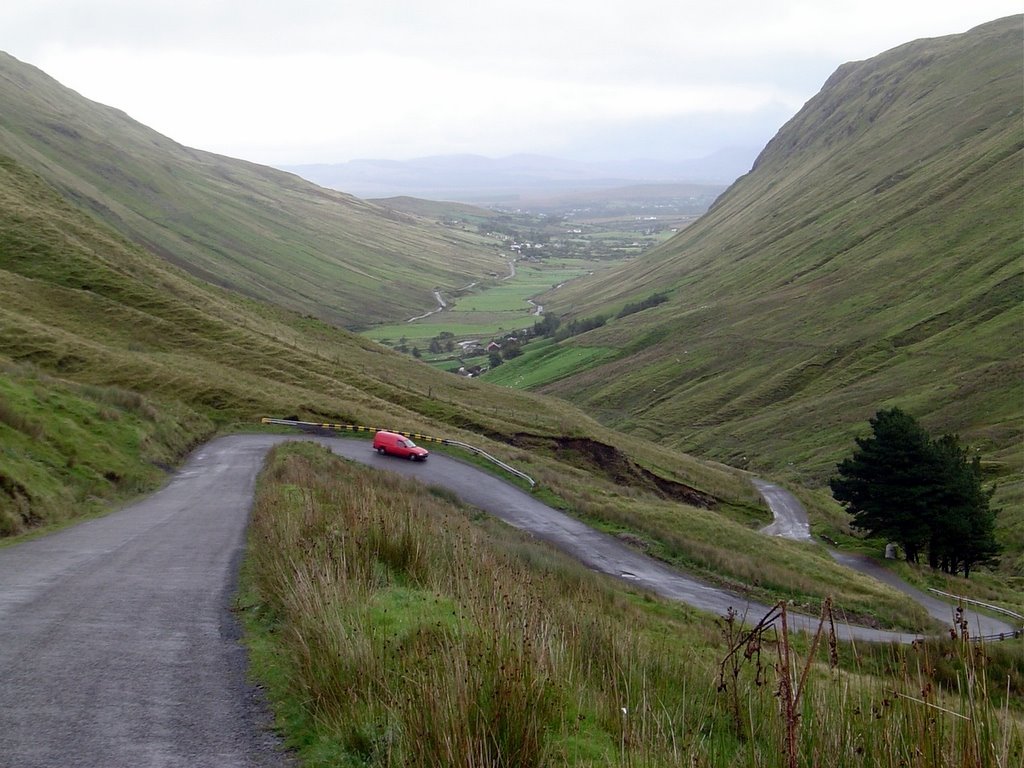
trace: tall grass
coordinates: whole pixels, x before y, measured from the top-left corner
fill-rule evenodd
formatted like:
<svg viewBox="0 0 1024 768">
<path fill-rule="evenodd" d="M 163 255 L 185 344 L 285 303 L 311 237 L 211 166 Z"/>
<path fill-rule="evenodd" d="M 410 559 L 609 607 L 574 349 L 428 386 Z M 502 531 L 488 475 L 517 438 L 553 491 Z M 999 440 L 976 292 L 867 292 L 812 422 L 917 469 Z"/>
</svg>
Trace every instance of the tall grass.
<svg viewBox="0 0 1024 768">
<path fill-rule="evenodd" d="M 954 639 L 929 649 L 858 649 L 818 643 L 767 628 L 757 636 L 758 654 L 745 645 L 739 651 L 731 693 L 716 691 L 721 663 L 735 646 L 739 628 L 631 591 L 593 574 L 492 520 L 476 517 L 426 488 L 349 464 L 310 444 L 277 448 L 260 483 L 254 509 L 242 599 L 257 672 L 269 687 L 283 730 L 308 765 L 477 766 L 619 765 L 854 766 L 1011 766 L 1024 758 L 1021 730 L 1022 675 L 999 677 L 1022 661 L 1019 647 L 1004 652 L 1008 660 L 991 666 L 987 651 Z M 948 654 L 951 667 L 939 676 L 935 653 Z M 822 655 L 828 646 L 836 652 L 831 666 Z"/>
</svg>

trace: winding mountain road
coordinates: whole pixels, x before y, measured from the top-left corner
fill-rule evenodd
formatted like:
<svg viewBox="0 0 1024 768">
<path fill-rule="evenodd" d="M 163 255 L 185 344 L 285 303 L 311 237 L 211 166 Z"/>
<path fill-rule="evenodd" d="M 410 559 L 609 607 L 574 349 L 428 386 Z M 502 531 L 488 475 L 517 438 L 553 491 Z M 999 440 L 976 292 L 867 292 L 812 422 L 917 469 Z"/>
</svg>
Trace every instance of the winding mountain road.
<svg viewBox="0 0 1024 768">
<path fill-rule="evenodd" d="M 423 465 L 377 455 L 364 440 L 295 435 L 234 435 L 216 439 L 195 452 L 164 489 L 125 509 L 42 538 L 0 549 L 0 764 L 18 768 L 156 766 L 163 768 L 254 768 L 289 765 L 269 727 L 270 719 L 260 696 L 245 680 L 246 660 L 231 607 L 256 477 L 269 447 L 286 440 L 314 440 L 351 459 L 448 488 L 468 502 L 568 552 L 592 568 L 719 615 L 729 608 L 760 618 L 768 607 L 691 579 L 564 514 L 547 507 L 527 493 L 479 469 L 436 453 Z M 911 636 L 843 625 L 838 629 L 845 638 L 909 642 Z M 795 625 L 810 628 L 815 620 L 790 614 Z"/>
<path fill-rule="evenodd" d="M 418 316 L 412 317 L 406 320 L 407 323 L 411 323 L 428 317 L 443 311 L 447 308 L 447 303 L 444 299 L 440 291 L 435 289 L 432 293 L 438 306 L 434 309 Z"/>
<path fill-rule="evenodd" d="M 926 609 L 930 616 L 948 626 L 953 627 L 955 606 L 923 592 L 904 581 L 900 577 L 871 558 L 857 553 L 845 553 L 826 546 L 826 551 L 838 563 L 846 567 L 869 576 L 905 594 Z M 768 504 L 773 514 L 773 523 L 761 529 L 763 533 L 797 541 L 812 541 L 807 513 L 797 498 L 781 487 L 756 478 L 753 483 Z M 1015 628 L 1005 622 L 967 608 L 963 616 L 972 635 L 984 637 L 1012 633 Z"/>
<path fill-rule="evenodd" d="M 754 479 L 753 482 L 758 491 L 767 502 L 773 515 L 773 522 L 760 530 L 765 534 L 797 541 L 811 541 L 812 537 L 810 532 L 809 521 L 806 511 L 796 498 L 790 493 L 781 487 L 759 479 Z"/>
</svg>

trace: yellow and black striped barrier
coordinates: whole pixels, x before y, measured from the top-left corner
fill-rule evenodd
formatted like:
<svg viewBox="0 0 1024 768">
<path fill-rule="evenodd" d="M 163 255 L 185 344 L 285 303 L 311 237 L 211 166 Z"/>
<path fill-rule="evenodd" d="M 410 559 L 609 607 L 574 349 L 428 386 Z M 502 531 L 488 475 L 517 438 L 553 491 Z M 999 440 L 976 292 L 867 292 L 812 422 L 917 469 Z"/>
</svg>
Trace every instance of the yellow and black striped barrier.
<svg viewBox="0 0 1024 768">
<path fill-rule="evenodd" d="M 384 431 L 396 433 L 417 441 L 438 443 L 462 448 L 483 457 L 512 474 L 528 482 L 531 488 L 535 488 L 536 483 L 530 476 L 476 447 L 459 441 L 400 430 L 379 428 L 360 425 L 309 422 L 263 417 L 260 423 L 295 427 L 303 429 L 314 429 L 374 434 L 380 431 Z"/>
<path fill-rule="evenodd" d="M 381 428 L 359 425 L 309 422 L 263 417 L 260 423 L 306 428 L 374 434 L 380 431 L 395 433 L 415 440 L 445 444 L 450 442 L 443 438 L 388 428 Z"/>
</svg>

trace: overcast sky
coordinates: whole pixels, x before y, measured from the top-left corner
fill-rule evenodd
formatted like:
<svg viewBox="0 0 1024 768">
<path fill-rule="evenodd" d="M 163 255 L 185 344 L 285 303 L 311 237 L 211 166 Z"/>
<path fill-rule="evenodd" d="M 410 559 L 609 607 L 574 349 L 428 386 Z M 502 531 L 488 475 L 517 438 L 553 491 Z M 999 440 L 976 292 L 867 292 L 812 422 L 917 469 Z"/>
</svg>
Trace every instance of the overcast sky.
<svg viewBox="0 0 1024 768">
<path fill-rule="evenodd" d="M 1020 0 L 731 0 L 723 4 L 683 0 L 97 0 L 1 0 L 0 49 L 38 67 L 88 98 L 122 109 L 136 119 L 186 145 L 268 164 L 339 162 L 357 158 L 404 159 L 432 154 L 471 153 L 495 157 L 524 152 L 583 159 L 691 159 L 730 145 L 763 145 L 819 88 L 840 63 L 868 58 L 910 40 L 963 32 L 976 25 L 1021 11 Z"/>
</svg>

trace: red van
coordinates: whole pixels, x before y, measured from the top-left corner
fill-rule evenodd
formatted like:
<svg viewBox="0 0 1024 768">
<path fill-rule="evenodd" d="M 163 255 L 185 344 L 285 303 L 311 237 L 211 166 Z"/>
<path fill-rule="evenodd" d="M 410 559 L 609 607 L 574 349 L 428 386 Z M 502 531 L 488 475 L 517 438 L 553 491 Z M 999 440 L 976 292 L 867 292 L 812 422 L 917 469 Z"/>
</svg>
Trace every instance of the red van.
<svg viewBox="0 0 1024 768">
<path fill-rule="evenodd" d="M 418 446 L 411 440 L 399 434 L 386 431 L 379 431 L 374 435 L 373 448 L 380 454 L 390 454 L 412 460 L 424 461 L 429 454 L 427 450 Z"/>
</svg>

